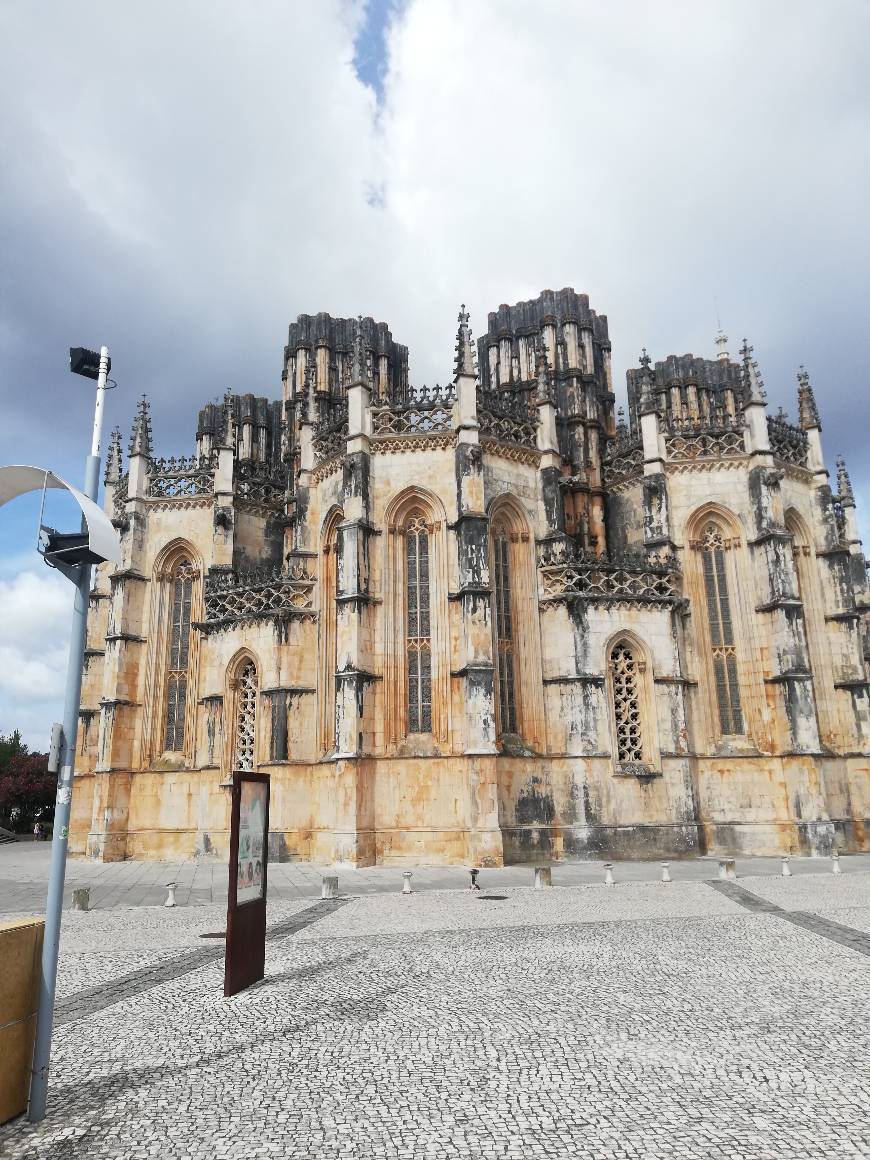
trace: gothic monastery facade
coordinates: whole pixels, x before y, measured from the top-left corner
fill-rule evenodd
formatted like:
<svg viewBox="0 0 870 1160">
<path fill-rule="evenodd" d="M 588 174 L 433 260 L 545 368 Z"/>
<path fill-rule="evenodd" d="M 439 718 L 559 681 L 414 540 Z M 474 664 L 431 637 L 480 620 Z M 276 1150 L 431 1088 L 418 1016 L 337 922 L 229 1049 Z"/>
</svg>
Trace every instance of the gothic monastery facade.
<svg viewBox="0 0 870 1160">
<path fill-rule="evenodd" d="M 870 719 L 867 618 L 870 597 L 846 466 L 838 460 L 833 487 L 822 449 L 819 415 L 808 375 L 798 373 L 798 422 L 770 413 L 751 347 L 732 360 L 721 334 L 716 358 L 672 357 L 629 370 L 627 420 L 615 409 L 607 319 L 567 288 L 489 314 L 487 332 L 474 344 L 464 308 L 460 314 L 452 382 L 430 390 L 409 384 L 408 353 L 382 322 L 302 315 L 288 330 L 281 399 L 232 394 L 200 410 L 195 454 L 181 460 L 155 457 L 148 405 L 139 404 L 125 471 L 118 433 L 108 453 L 105 503 L 122 535 L 124 566 L 98 568 L 92 593 L 71 829 L 71 849 L 103 860 L 227 855 L 231 771 L 252 768 L 271 775 L 271 858 L 358 865 L 420 861 L 480 865 L 576 858 L 801 853 L 870 849 Z"/>
</svg>

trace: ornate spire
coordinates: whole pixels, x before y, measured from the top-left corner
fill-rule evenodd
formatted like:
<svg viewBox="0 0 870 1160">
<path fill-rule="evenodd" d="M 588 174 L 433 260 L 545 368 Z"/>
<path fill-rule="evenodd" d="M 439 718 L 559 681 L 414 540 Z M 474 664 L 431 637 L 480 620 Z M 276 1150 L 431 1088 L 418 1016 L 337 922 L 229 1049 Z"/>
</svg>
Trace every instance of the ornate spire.
<svg viewBox="0 0 870 1160">
<path fill-rule="evenodd" d="M 463 302 L 458 315 L 458 327 L 455 350 L 455 376 L 468 375 L 476 377 L 477 371 L 474 345 L 469 324 L 469 315 Z"/>
<path fill-rule="evenodd" d="M 136 455 L 150 456 L 153 450 L 150 411 L 147 397 L 143 395 L 137 406 L 137 411 L 134 419 L 128 451 L 131 456 Z"/>
<path fill-rule="evenodd" d="M 802 429 L 820 428 L 820 416 L 808 374 L 802 365 L 798 373 L 798 405 L 799 423 Z"/>
<path fill-rule="evenodd" d="M 621 442 L 625 441 L 628 435 L 628 427 L 625 420 L 625 414 L 623 406 L 619 406 L 617 412 L 618 420 L 616 426 L 616 435 L 617 441 Z"/>
<path fill-rule="evenodd" d="M 363 333 L 363 318 L 360 314 L 356 321 L 354 331 L 354 341 L 351 384 L 368 383 L 367 353 L 365 347 Z"/>
<path fill-rule="evenodd" d="M 542 336 L 539 336 L 536 346 L 536 363 L 537 397 L 540 402 L 552 401 L 552 389 L 549 364 L 547 357 L 545 344 Z"/>
<path fill-rule="evenodd" d="M 766 405 L 767 397 L 763 382 L 758 369 L 758 362 L 752 358 L 753 348 L 748 344 L 748 340 L 744 338 L 742 347 L 740 352 L 743 363 L 743 372 L 745 405 L 757 404 Z"/>
<path fill-rule="evenodd" d="M 729 354 L 727 350 L 728 337 L 724 332 L 720 325 L 715 339 L 715 343 L 718 349 L 717 360 L 722 361 L 729 361 Z"/>
<path fill-rule="evenodd" d="M 640 414 L 646 414 L 656 410 L 656 405 L 653 393 L 653 376 L 650 370 L 651 360 L 644 346 L 639 362 L 641 367 L 641 386 L 639 404 Z"/>
<path fill-rule="evenodd" d="M 111 434 L 107 453 L 104 483 L 113 485 L 119 482 L 122 472 L 122 460 L 121 429 L 116 426 Z"/>
<path fill-rule="evenodd" d="M 836 461 L 839 500 L 843 506 L 855 507 L 855 502 L 851 482 L 846 467 L 845 459 L 842 455 L 837 455 Z"/>
<path fill-rule="evenodd" d="M 236 445 L 235 411 L 232 391 L 229 389 L 225 392 L 223 406 L 223 417 L 222 446 L 234 450 Z"/>
</svg>

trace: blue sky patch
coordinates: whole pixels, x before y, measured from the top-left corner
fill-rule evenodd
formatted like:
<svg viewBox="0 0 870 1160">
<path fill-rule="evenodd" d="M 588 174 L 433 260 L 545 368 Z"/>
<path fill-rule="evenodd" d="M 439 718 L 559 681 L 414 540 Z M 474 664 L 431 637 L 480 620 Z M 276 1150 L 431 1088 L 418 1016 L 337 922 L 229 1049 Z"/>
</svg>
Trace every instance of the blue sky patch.
<svg viewBox="0 0 870 1160">
<path fill-rule="evenodd" d="M 403 7 L 404 0 L 366 0 L 364 19 L 355 43 L 353 66 L 360 81 L 374 91 L 379 105 L 383 102 L 384 92 L 383 84 L 386 73 L 386 35 L 388 26 Z"/>
</svg>

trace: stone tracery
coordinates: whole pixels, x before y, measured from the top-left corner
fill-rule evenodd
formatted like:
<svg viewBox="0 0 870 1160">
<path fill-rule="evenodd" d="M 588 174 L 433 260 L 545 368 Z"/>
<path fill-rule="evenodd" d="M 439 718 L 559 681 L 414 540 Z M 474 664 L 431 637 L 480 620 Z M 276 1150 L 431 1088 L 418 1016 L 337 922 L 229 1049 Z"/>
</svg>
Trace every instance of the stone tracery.
<svg viewBox="0 0 870 1160">
<path fill-rule="evenodd" d="M 256 740 L 258 681 L 257 666 L 253 660 L 247 659 L 242 664 L 236 677 L 234 734 L 233 749 L 233 770 L 248 771 L 255 769 L 256 757 Z"/>
<path fill-rule="evenodd" d="M 622 640 L 612 647 L 609 659 L 612 677 L 613 709 L 615 718 L 616 756 L 619 763 L 625 765 L 635 764 L 639 765 L 644 762 L 643 728 L 639 684 L 639 663 L 630 645 Z"/>
</svg>

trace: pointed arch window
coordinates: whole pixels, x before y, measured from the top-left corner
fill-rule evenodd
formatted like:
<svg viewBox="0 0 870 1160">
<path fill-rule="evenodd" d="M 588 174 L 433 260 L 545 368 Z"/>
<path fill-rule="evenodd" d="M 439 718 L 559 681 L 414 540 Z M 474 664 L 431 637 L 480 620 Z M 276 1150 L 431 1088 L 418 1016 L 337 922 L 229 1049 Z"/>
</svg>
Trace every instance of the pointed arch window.
<svg viewBox="0 0 870 1160">
<path fill-rule="evenodd" d="M 711 521 L 704 526 L 698 545 L 702 558 L 704 588 L 716 702 L 721 733 L 725 735 L 737 735 L 745 733 L 739 683 L 738 660 L 725 554 L 730 545 L 718 524 Z"/>
<path fill-rule="evenodd" d="M 257 667 L 253 660 L 244 660 L 238 672 L 236 689 L 233 756 L 233 769 L 242 771 L 253 770 L 255 766 L 258 681 Z"/>
<path fill-rule="evenodd" d="M 514 734 L 518 733 L 514 637 L 514 619 L 512 611 L 511 545 L 509 532 L 504 524 L 500 522 L 494 525 L 492 533 L 493 555 L 493 571 L 492 576 L 496 654 L 496 677 L 499 733 Z"/>
<path fill-rule="evenodd" d="M 171 603 L 165 695 L 164 750 L 169 751 L 184 751 L 186 713 L 188 696 L 190 654 L 191 614 L 193 587 L 197 572 L 189 558 L 181 557 L 174 566 L 170 579 Z"/>
<path fill-rule="evenodd" d="M 406 583 L 406 665 L 408 720 L 408 733 L 428 733 L 432 731 L 432 650 L 429 572 L 429 529 L 423 514 L 418 511 L 411 513 L 405 525 Z"/>
<path fill-rule="evenodd" d="M 611 675 L 617 762 L 621 765 L 635 765 L 644 763 L 645 753 L 641 701 L 640 673 L 643 666 L 629 642 L 619 640 L 611 650 L 609 661 Z"/>
</svg>

